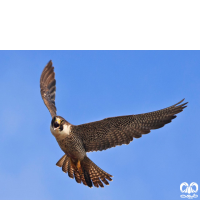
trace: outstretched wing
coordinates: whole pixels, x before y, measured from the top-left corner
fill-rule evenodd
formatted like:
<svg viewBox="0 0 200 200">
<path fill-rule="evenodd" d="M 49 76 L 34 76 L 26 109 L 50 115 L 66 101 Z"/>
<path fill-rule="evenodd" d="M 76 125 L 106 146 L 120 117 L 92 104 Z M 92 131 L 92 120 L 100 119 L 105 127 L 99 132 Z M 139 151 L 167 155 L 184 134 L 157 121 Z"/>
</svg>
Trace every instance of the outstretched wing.
<svg viewBox="0 0 200 200">
<path fill-rule="evenodd" d="M 56 114 L 55 98 L 56 86 L 56 82 L 55 78 L 54 67 L 52 65 L 52 61 L 50 60 L 48 64 L 45 67 L 42 73 L 40 80 L 40 90 L 42 98 L 52 117 L 53 118 Z"/>
<path fill-rule="evenodd" d="M 164 109 L 148 113 L 133 115 L 115 117 L 103 119 L 104 120 L 84 124 L 76 126 L 73 126 L 71 131 L 79 135 L 83 142 L 86 152 L 94 151 L 103 150 L 113 147 L 117 145 L 128 144 L 135 138 L 140 138 L 144 134 L 149 133 L 151 129 L 157 129 L 162 127 L 166 124 L 171 122 L 177 116 L 174 114 L 180 113 L 186 106 L 187 102 L 182 104 L 183 100 L 174 105 Z"/>
</svg>

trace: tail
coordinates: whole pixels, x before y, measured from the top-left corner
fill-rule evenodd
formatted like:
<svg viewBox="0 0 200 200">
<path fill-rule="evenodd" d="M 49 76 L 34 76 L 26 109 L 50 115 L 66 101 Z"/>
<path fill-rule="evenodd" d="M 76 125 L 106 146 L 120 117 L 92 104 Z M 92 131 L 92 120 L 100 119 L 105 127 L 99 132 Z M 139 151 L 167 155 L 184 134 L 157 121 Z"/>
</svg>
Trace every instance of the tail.
<svg viewBox="0 0 200 200">
<path fill-rule="evenodd" d="M 78 162 L 79 161 L 75 161 L 66 155 L 64 155 L 56 164 L 57 166 L 62 167 L 62 171 L 66 173 L 68 172 L 68 176 L 71 178 L 74 178 L 74 176 L 77 183 L 81 183 L 81 182 L 85 185 L 91 188 L 94 184 L 95 187 L 104 187 L 104 184 L 109 185 L 109 182 L 106 180 L 112 181 L 111 177 L 113 176 L 109 174 L 104 171 L 100 168 L 94 163 L 86 156 L 85 157 L 82 161 Z"/>
</svg>

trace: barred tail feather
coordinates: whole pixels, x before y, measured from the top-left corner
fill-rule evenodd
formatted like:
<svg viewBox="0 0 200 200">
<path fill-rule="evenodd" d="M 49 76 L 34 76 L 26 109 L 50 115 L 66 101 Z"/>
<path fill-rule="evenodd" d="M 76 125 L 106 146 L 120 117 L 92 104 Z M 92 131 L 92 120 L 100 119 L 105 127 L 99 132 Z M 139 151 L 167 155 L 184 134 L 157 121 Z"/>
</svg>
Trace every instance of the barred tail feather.
<svg viewBox="0 0 200 200">
<path fill-rule="evenodd" d="M 56 163 L 57 166 L 62 167 L 64 161 L 66 157 L 66 155 L 65 155 L 63 156 L 62 156 L 60 160 Z"/>
<path fill-rule="evenodd" d="M 109 185 L 109 182 L 106 180 L 112 181 L 111 177 L 113 176 L 109 174 L 104 171 L 100 168 L 93 162 L 87 157 L 86 156 L 82 162 L 83 162 L 83 167 L 85 162 L 86 163 L 90 166 L 89 171 L 90 177 L 95 187 L 104 187 L 103 183 L 107 185 Z"/>
<path fill-rule="evenodd" d="M 80 163 L 81 168 L 79 170 L 76 166 L 77 163 L 74 163 L 68 156 L 64 155 L 56 164 L 57 166 L 62 167 L 62 171 L 66 173 L 68 172 L 68 176 L 71 178 L 74 178 L 74 176 L 77 183 L 81 183 L 81 182 L 85 185 L 91 188 L 94 184 L 95 187 L 104 187 L 104 184 L 109 186 L 109 182 L 107 181 L 112 181 L 111 177 L 113 176 L 109 174 L 104 171 L 100 168 L 94 163 L 86 156 Z"/>
</svg>

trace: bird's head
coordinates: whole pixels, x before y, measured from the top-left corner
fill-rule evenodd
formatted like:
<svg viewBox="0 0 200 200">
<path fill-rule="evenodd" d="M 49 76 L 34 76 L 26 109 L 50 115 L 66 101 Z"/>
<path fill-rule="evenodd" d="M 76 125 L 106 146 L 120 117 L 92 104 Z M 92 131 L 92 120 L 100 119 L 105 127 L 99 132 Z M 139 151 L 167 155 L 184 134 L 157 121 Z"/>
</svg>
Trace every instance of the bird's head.
<svg viewBox="0 0 200 200">
<path fill-rule="evenodd" d="M 63 118 L 59 116 L 56 116 L 52 118 L 50 129 L 52 133 L 58 140 L 61 139 L 65 138 L 66 136 L 70 134 L 71 130 L 71 124 L 68 122 Z"/>
<path fill-rule="evenodd" d="M 65 121 L 62 117 L 58 116 L 56 116 L 52 118 L 51 124 L 51 128 L 55 131 L 62 131 L 63 130 L 63 126 Z"/>
</svg>

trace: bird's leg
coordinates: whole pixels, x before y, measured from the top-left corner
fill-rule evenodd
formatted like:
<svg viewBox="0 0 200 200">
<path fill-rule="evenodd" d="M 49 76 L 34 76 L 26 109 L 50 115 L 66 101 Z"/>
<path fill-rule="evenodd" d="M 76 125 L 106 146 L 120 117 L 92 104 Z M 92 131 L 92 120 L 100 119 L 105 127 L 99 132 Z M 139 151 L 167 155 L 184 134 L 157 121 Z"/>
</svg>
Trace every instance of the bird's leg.
<svg viewBox="0 0 200 200">
<path fill-rule="evenodd" d="M 81 165 L 80 160 L 78 160 L 76 166 L 80 174 L 82 174 L 83 173 Z"/>
<path fill-rule="evenodd" d="M 83 173 L 80 161 L 79 159 L 76 163 L 71 157 L 70 159 L 71 165 L 73 169 L 78 170 L 78 171 L 80 174 Z"/>
</svg>

